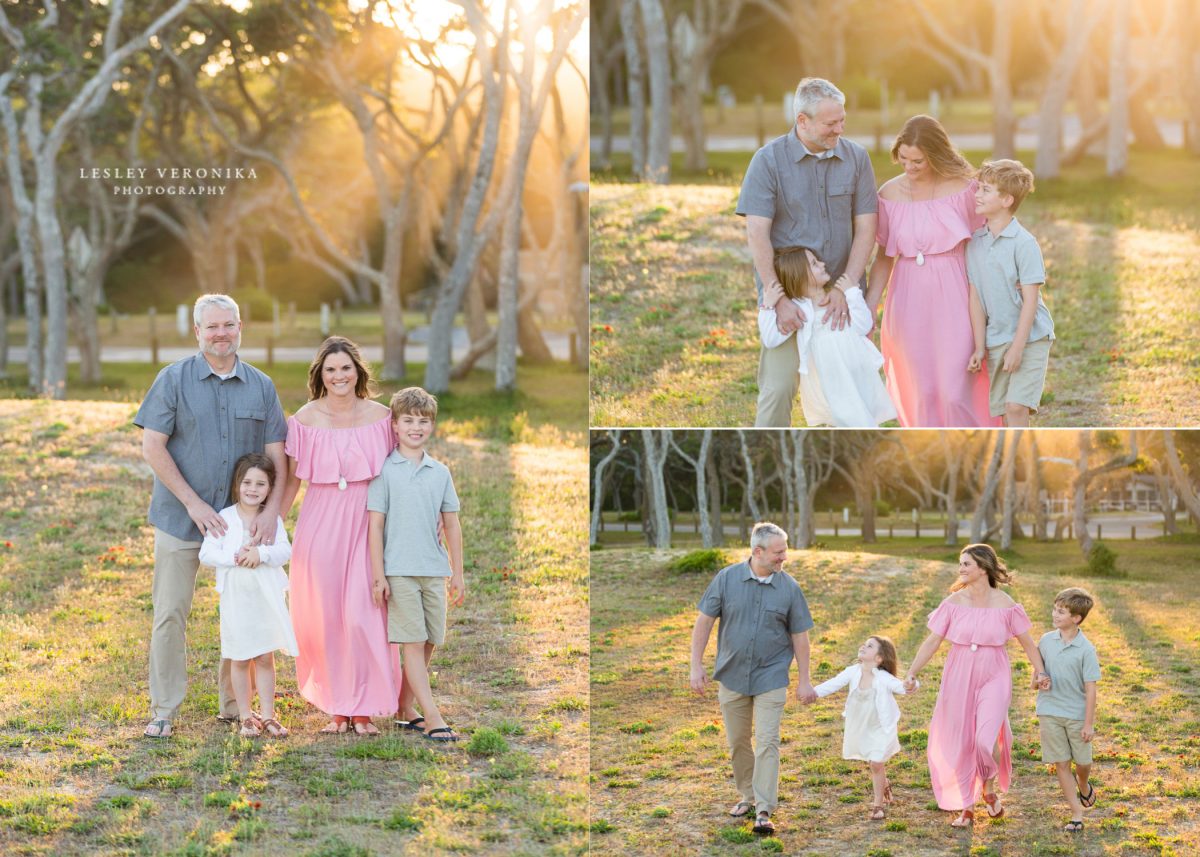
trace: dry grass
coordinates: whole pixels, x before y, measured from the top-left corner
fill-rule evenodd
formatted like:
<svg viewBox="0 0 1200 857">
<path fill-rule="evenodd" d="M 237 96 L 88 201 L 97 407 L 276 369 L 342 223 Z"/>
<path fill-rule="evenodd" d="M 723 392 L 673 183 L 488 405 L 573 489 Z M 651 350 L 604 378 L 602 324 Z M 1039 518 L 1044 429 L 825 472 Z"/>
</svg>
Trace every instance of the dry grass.
<svg viewBox="0 0 1200 857">
<path fill-rule="evenodd" d="M 437 439 L 434 452 L 452 467 L 462 500 L 469 594 L 466 606 L 453 613 L 446 647 L 435 656 L 436 691 L 452 723 L 473 736 L 473 743 L 444 749 L 389 729 L 378 740 L 316 735 L 325 718 L 296 696 L 291 659 L 279 658 L 281 717 L 293 731 L 286 742 L 243 741 L 214 719 L 218 634 L 211 574 L 202 573 L 189 624 L 189 694 L 169 743 L 140 738 L 146 714 L 147 640 L 150 626 L 151 534 L 144 519 L 150 477 L 139 456 L 140 432 L 130 425 L 131 404 L 0 400 L 0 840 L 5 854 L 252 854 L 582 853 L 587 847 L 587 795 L 585 465 L 579 439 L 530 431 L 522 442 L 479 441 L 458 436 Z"/>
<path fill-rule="evenodd" d="M 936 697 L 945 647 L 925 671 L 926 683 L 914 697 L 901 699 L 903 751 L 887 765 L 899 799 L 883 825 L 866 820 L 871 785 L 864 764 L 840 759 L 842 696 L 804 707 L 790 701 L 783 724 L 780 832 L 777 839 L 757 840 L 724 812 L 736 801 L 715 690 L 700 699 L 687 689 L 688 648 L 695 607 L 710 575 L 677 575 L 660 569 L 681 552 L 620 548 L 592 553 L 593 710 L 593 806 L 608 849 L 641 854 L 756 854 L 771 850 L 810 855 L 1026 855 L 1195 854 L 1200 844 L 1194 813 L 1200 796 L 1200 722 L 1197 718 L 1200 586 L 1190 572 L 1200 555 L 1197 545 L 1179 544 L 1167 579 L 1098 580 L 1059 574 L 1053 563 L 1031 559 L 1014 563 L 1019 572 L 1013 594 L 1033 618 L 1035 639 L 1048 629 L 1053 594 L 1067 585 L 1085 585 L 1099 600 L 1085 627 L 1102 662 L 1094 781 L 1101 800 L 1088 814 L 1085 834 L 1073 837 L 1058 830 L 1068 815 L 1052 771 L 1039 761 L 1038 735 L 1024 654 L 1013 643 L 1014 697 L 1009 716 L 1015 736 L 1014 779 L 1003 822 L 978 821 L 972 832 L 955 832 L 933 802 L 924 751 L 925 731 Z M 951 563 L 853 551 L 792 552 L 787 568 L 803 585 L 815 618 L 812 661 L 816 679 L 826 680 L 852 660 L 858 643 L 871 632 L 892 636 L 906 665 L 925 635 L 924 617 L 945 594 L 955 575 Z M 705 659 L 711 670 L 716 634 Z"/>
</svg>

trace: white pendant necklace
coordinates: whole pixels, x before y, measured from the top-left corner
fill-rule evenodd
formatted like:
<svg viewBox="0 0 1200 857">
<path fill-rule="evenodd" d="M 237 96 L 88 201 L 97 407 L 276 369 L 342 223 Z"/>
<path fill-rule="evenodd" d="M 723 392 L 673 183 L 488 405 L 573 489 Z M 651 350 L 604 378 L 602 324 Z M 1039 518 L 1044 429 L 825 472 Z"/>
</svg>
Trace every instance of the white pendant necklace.
<svg viewBox="0 0 1200 857">
<path fill-rule="evenodd" d="M 339 472 L 338 487 L 339 491 L 345 491 L 347 488 L 347 482 L 343 472 L 343 465 L 340 452 L 340 447 L 335 444 L 335 451 L 338 461 L 338 468 Z M 332 428 L 337 428 L 334 424 L 334 414 L 327 410 L 325 412 L 329 419 Z M 357 407 L 357 400 L 350 412 L 351 422 L 353 423 L 354 417 Z"/>
<path fill-rule="evenodd" d="M 922 250 L 919 249 L 915 261 L 918 266 L 923 266 L 925 263 L 925 258 Z M 911 201 L 916 202 L 912 190 L 912 183 L 910 179 L 908 182 L 908 190 Z M 931 197 L 930 200 L 923 200 L 926 201 L 931 201 L 936 198 L 937 184 L 937 180 L 935 179 Z"/>
</svg>

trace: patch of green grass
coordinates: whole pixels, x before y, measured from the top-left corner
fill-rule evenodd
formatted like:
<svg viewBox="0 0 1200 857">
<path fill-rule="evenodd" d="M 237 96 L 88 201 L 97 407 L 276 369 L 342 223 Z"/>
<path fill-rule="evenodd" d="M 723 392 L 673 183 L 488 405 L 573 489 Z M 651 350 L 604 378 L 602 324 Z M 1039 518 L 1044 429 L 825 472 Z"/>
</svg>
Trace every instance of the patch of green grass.
<svg viewBox="0 0 1200 857">
<path fill-rule="evenodd" d="M 493 756 L 502 754 L 508 751 L 509 746 L 506 740 L 496 729 L 489 727 L 481 727 L 475 731 L 465 748 L 469 754 L 479 756 Z"/>
</svg>

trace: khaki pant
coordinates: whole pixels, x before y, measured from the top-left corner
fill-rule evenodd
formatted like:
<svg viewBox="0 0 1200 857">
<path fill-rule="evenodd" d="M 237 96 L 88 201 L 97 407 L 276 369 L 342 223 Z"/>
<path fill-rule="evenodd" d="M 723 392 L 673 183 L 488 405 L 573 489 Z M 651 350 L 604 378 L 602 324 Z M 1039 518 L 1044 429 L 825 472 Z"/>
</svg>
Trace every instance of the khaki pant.
<svg viewBox="0 0 1200 857">
<path fill-rule="evenodd" d="M 152 587 L 153 623 L 150 646 L 150 675 L 151 718 L 173 720 L 185 696 L 187 685 L 187 673 L 185 629 L 193 598 L 199 563 L 200 542 L 184 541 L 155 528 L 155 567 Z M 238 711 L 230 677 L 230 661 L 221 659 L 218 676 L 219 706 L 221 717 L 237 717 Z"/>
<path fill-rule="evenodd" d="M 794 335 L 775 348 L 761 348 L 757 380 L 759 390 L 756 412 L 755 427 L 790 427 L 791 415 L 799 387 L 799 355 Z"/>
<path fill-rule="evenodd" d="M 719 685 L 718 699 L 723 715 L 730 750 L 736 788 L 742 800 L 754 803 L 757 812 L 774 812 L 778 802 L 780 726 L 789 688 L 785 687 L 753 696 L 743 695 Z M 753 749 L 751 742 L 752 730 L 755 738 Z"/>
</svg>

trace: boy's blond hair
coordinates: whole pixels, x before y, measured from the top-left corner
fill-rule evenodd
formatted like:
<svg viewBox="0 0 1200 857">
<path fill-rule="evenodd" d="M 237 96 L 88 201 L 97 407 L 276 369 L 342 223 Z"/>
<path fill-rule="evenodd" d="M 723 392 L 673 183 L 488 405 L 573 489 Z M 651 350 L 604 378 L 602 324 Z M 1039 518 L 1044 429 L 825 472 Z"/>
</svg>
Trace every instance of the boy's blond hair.
<svg viewBox="0 0 1200 857">
<path fill-rule="evenodd" d="M 414 415 L 436 419 L 438 407 L 437 398 L 420 387 L 409 387 L 397 391 L 390 400 L 391 415 L 393 422 L 403 415 Z"/>
<path fill-rule="evenodd" d="M 1001 193 L 1010 195 L 1013 200 L 1009 213 L 1015 213 L 1024 199 L 1034 190 L 1034 174 L 1019 161 L 1011 159 L 1001 159 L 993 161 L 985 161 L 979 171 L 977 178 L 979 182 L 994 185 Z"/>
<path fill-rule="evenodd" d="M 1094 599 L 1087 591 L 1077 587 L 1073 587 L 1064 590 L 1057 594 L 1054 601 L 1055 606 L 1061 605 L 1073 615 L 1080 617 L 1080 625 L 1094 606 Z"/>
</svg>

